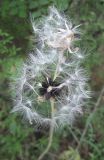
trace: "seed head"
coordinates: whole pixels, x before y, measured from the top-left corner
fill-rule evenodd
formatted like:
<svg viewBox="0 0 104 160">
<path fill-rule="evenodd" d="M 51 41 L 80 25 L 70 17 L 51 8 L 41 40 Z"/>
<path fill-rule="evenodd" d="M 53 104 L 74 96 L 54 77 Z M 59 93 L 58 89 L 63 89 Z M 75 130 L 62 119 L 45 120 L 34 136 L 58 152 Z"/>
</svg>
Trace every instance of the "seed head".
<svg viewBox="0 0 104 160">
<path fill-rule="evenodd" d="M 36 28 L 33 20 L 32 23 L 34 32 L 38 35 L 39 41 L 39 48 L 35 49 L 33 54 L 30 53 L 30 56 L 27 62 L 21 67 L 20 72 L 18 77 L 12 85 L 15 94 L 14 101 L 14 107 L 12 111 L 13 112 L 17 111 L 21 113 L 25 119 L 27 119 L 31 124 L 33 123 L 37 127 L 49 127 L 52 121 L 55 127 L 57 128 L 64 125 L 68 124 L 72 124 L 77 115 L 82 114 L 83 110 L 82 108 L 86 105 L 87 100 L 90 96 L 90 91 L 88 91 L 88 86 L 87 82 L 89 78 L 85 70 L 81 67 L 81 63 L 85 55 L 81 53 L 79 47 L 74 47 L 74 43 L 79 39 L 80 35 L 79 27 L 80 25 L 73 27 L 71 20 L 68 20 L 58 12 L 56 8 L 52 7 L 50 9 L 49 16 L 45 17 L 39 25 Z M 53 119 L 51 119 L 51 109 L 49 103 L 51 97 L 55 102 L 55 107 Z"/>
</svg>

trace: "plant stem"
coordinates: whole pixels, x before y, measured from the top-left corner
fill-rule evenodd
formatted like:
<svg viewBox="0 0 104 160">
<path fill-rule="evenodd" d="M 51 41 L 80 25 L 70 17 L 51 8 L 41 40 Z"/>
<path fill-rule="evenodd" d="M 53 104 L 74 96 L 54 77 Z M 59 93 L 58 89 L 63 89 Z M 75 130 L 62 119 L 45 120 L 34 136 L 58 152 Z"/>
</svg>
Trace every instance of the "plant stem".
<svg viewBox="0 0 104 160">
<path fill-rule="evenodd" d="M 97 109 L 97 108 L 99 105 L 101 101 L 101 99 L 104 93 L 104 85 L 103 87 L 98 98 L 96 103 L 95 104 L 94 108 L 92 112 L 87 119 L 85 127 L 81 136 L 80 140 L 76 149 L 76 150 L 80 150 L 79 149 L 83 141 L 87 131 L 90 124 Z"/>
<path fill-rule="evenodd" d="M 65 52 L 61 51 L 63 52 L 59 53 L 58 61 L 54 75 L 53 81 L 54 80 L 55 80 L 59 73 L 58 74 L 60 65 L 62 63 L 63 57 L 63 53 Z"/>
<path fill-rule="evenodd" d="M 51 124 L 50 128 L 49 139 L 48 144 L 46 148 L 43 152 L 39 157 L 38 160 L 42 160 L 43 158 L 48 152 L 51 146 L 53 138 L 54 128 L 53 118 L 54 116 L 54 99 L 50 99 L 51 107 Z"/>
</svg>

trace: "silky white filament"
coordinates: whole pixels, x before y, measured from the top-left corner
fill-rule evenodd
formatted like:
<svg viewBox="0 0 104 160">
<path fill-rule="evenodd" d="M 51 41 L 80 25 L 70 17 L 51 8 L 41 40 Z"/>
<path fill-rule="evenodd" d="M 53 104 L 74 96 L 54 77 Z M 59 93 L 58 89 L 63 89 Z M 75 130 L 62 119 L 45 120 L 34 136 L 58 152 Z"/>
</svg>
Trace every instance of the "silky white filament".
<svg viewBox="0 0 104 160">
<path fill-rule="evenodd" d="M 27 119 L 31 124 L 35 124 L 36 127 L 46 127 L 50 126 L 52 120 L 56 128 L 63 126 L 67 124 L 72 124 L 75 119 L 78 115 L 83 113 L 83 107 L 85 107 L 87 100 L 90 96 L 90 91 L 88 90 L 88 86 L 87 82 L 89 78 L 84 68 L 82 68 L 81 64 L 85 56 L 78 47 L 75 47 L 75 42 L 78 40 L 81 33 L 79 29 L 80 25 L 73 27 L 71 20 L 67 20 L 64 16 L 59 13 L 56 8 L 52 7 L 50 9 L 49 16 L 46 17 L 36 26 L 32 18 L 32 24 L 34 33 L 38 35 L 39 42 L 38 47 L 32 55 L 30 52 L 30 56 L 27 62 L 21 66 L 20 72 L 18 76 L 15 80 L 12 86 L 14 93 L 14 107 L 12 112 L 20 112 L 23 116 L 25 120 Z M 56 86 L 48 86 L 47 91 L 49 94 L 53 90 L 60 92 L 55 97 L 55 107 L 54 112 L 53 119 L 51 119 L 51 109 L 49 105 L 49 100 L 47 100 L 42 96 L 40 94 L 40 88 L 42 88 L 43 82 L 46 81 L 48 82 L 50 77 L 54 82 L 58 82 Z"/>
</svg>

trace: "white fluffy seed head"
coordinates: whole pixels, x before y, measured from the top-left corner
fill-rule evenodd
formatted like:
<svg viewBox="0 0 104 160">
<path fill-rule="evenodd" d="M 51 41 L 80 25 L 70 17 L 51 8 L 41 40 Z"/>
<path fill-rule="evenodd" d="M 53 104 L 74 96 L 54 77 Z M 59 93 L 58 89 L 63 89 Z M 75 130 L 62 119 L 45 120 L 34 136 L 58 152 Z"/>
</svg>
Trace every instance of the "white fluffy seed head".
<svg viewBox="0 0 104 160">
<path fill-rule="evenodd" d="M 72 53 L 76 51 L 76 48 L 74 48 L 73 43 L 73 42 L 78 39 L 76 36 L 77 35 L 81 34 L 80 33 L 79 29 L 78 29 L 80 25 L 73 27 L 71 20 L 68 21 L 65 17 L 58 12 L 56 8 L 52 7 L 50 7 L 50 9 L 49 16 L 42 20 L 41 26 L 40 24 L 40 29 L 34 29 L 35 28 L 36 28 L 33 22 L 32 21 L 34 33 L 38 33 L 38 34 L 42 44 L 41 46 L 44 46 L 45 43 L 48 47 L 58 49 L 67 50 L 67 49 Z"/>
<path fill-rule="evenodd" d="M 14 102 L 14 107 L 12 112 L 19 112 L 23 115 L 24 119 L 27 119 L 31 124 L 35 124 L 36 127 L 49 127 L 52 122 L 56 128 L 63 126 L 67 124 L 72 124 L 76 116 L 77 115 L 82 114 L 82 107 L 86 105 L 86 99 L 90 97 L 90 92 L 88 91 L 88 87 L 87 82 L 89 78 L 85 70 L 81 66 L 82 59 L 84 58 L 84 54 L 80 53 L 80 50 L 76 50 L 73 45 L 76 40 L 75 34 L 80 34 L 80 31 L 78 30 L 79 26 L 73 27 L 72 23 L 69 19 L 69 21 L 57 11 L 57 9 L 51 6 L 49 16 L 43 19 L 42 23 L 39 26 L 39 28 L 36 28 L 33 21 L 32 22 L 33 27 L 34 31 L 38 34 L 39 38 L 40 48 L 35 50 L 33 54 L 30 53 L 30 57 L 26 63 L 22 65 L 21 70 L 18 77 L 14 81 L 12 87 L 15 95 Z M 50 78 L 57 82 L 57 85 L 53 87 L 51 85 L 47 87 L 47 92 L 51 92 L 54 89 L 60 91 L 59 95 L 55 97 L 55 105 L 54 116 L 51 120 L 51 108 L 49 104 L 49 100 L 46 101 L 40 94 L 40 88 L 44 87 L 42 86 L 44 81 L 49 81 L 49 77 Z"/>
</svg>

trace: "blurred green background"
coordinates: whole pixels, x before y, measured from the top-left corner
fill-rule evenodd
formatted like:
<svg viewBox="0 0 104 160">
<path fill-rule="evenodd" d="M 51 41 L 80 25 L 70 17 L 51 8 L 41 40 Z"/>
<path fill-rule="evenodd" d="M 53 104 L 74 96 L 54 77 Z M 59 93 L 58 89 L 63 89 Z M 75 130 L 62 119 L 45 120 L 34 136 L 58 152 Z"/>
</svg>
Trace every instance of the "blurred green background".
<svg viewBox="0 0 104 160">
<path fill-rule="evenodd" d="M 30 12 L 34 15 L 35 20 L 38 21 L 43 15 L 47 15 L 48 7 L 54 4 L 57 8 L 73 19 L 75 22 L 75 24 L 82 24 L 81 28 L 84 34 L 82 38 L 81 45 L 86 51 L 88 55 L 84 64 L 90 74 L 91 79 L 90 81 L 91 89 L 94 93 L 92 98 L 90 101 L 87 111 L 72 127 L 68 126 L 56 133 L 53 139 L 53 143 L 51 148 L 44 160 L 104 160 L 104 98 L 104 94 L 102 94 L 100 103 L 96 107 L 96 103 L 99 96 L 104 85 L 104 21 L 104 0 L 4 0 L 0 2 L 0 160 L 37 160 L 37 158 L 47 145 L 48 139 L 48 133 L 45 131 L 37 132 L 33 126 L 29 126 L 21 121 L 21 117 L 20 117 L 15 114 L 9 114 L 13 106 L 9 86 L 12 76 L 16 75 L 16 70 L 23 61 L 28 57 L 28 53 L 37 42 L 32 42 L 33 35 L 30 20 Z"/>
</svg>

